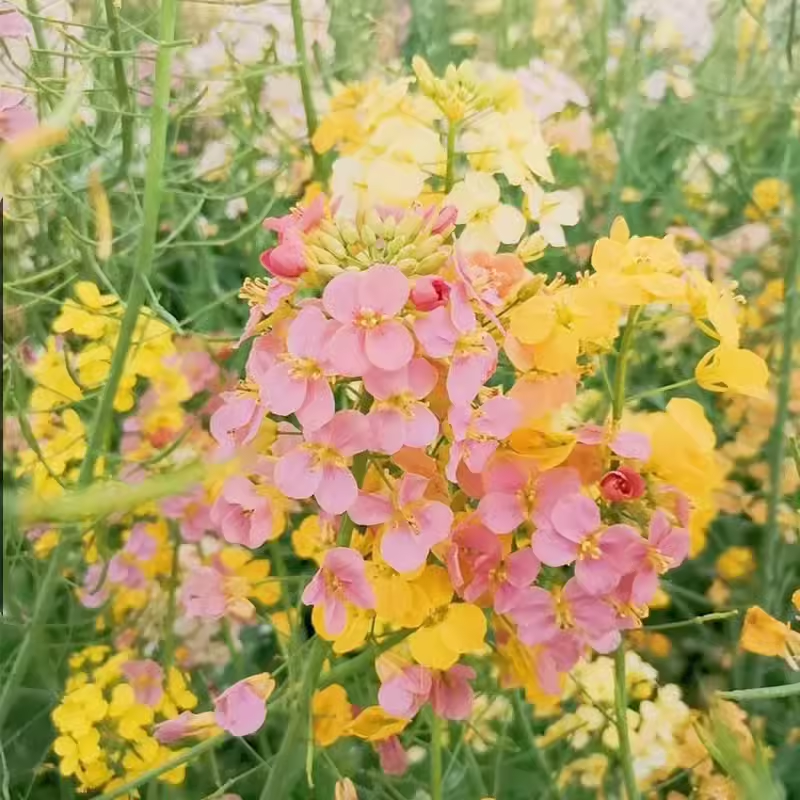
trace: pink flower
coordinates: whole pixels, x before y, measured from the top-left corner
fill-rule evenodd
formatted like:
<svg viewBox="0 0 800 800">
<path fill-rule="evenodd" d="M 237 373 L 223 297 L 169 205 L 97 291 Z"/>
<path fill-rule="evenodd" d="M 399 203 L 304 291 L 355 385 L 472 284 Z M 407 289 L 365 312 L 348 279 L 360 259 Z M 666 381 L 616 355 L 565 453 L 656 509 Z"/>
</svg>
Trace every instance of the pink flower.
<svg viewBox="0 0 800 800">
<path fill-rule="evenodd" d="M 333 418 L 335 408 L 333 393 L 326 377 L 327 363 L 325 352 L 329 341 L 338 326 L 326 318 L 319 308 L 312 306 L 304 307 L 289 326 L 287 338 L 287 352 L 279 355 L 275 363 L 265 371 L 259 381 L 261 395 L 270 411 L 282 417 L 295 413 L 303 428 L 312 430 L 320 427 Z"/>
<path fill-rule="evenodd" d="M 502 549 L 499 539 L 487 528 L 480 523 L 474 515 L 463 520 L 454 528 L 444 559 L 452 585 L 462 597 L 466 586 L 471 582 L 476 570 L 476 565 L 486 562 L 500 562 L 502 558 Z"/>
<path fill-rule="evenodd" d="M 419 311 L 431 311 L 447 304 L 450 296 L 451 287 L 444 279 L 434 276 L 428 275 L 417 278 L 411 291 L 410 300 Z"/>
<path fill-rule="evenodd" d="M 650 520 L 648 540 L 639 539 L 638 563 L 635 569 L 633 584 L 631 588 L 631 599 L 636 604 L 648 604 L 656 593 L 659 576 L 683 563 L 688 554 L 690 542 L 689 532 L 683 528 L 673 528 L 667 516 L 661 511 L 656 511 Z"/>
<path fill-rule="evenodd" d="M 305 246 L 301 234 L 295 230 L 289 229 L 278 245 L 262 253 L 260 257 L 260 262 L 264 269 L 277 278 L 293 279 L 298 277 L 307 270 L 305 251 Z"/>
<path fill-rule="evenodd" d="M 413 665 L 406 668 L 399 673 L 382 684 L 378 693 L 378 702 L 383 709 L 394 716 L 409 719 L 413 718 L 428 700 L 430 696 L 433 684 L 432 673 L 428 668 L 418 665 Z"/>
<path fill-rule="evenodd" d="M 30 23 L 12 4 L 5 2 L 0 2 L 0 37 L 6 38 L 20 38 L 32 35 L 32 27 Z"/>
<path fill-rule="evenodd" d="M 184 579 L 180 594 L 180 599 L 187 617 L 221 619 L 226 615 L 228 602 L 224 588 L 224 577 L 218 570 L 208 566 L 201 566 L 196 568 Z"/>
<path fill-rule="evenodd" d="M 384 774 L 394 776 L 401 776 L 405 774 L 409 766 L 409 759 L 398 736 L 394 735 L 383 740 L 372 742 L 378 754 L 380 762 L 381 768 Z"/>
<path fill-rule="evenodd" d="M 212 712 L 197 714 L 185 710 L 177 718 L 162 722 L 156 725 L 154 731 L 154 738 L 162 744 L 171 744 L 189 736 L 205 734 L 211 732 L 216 728 L 214 716 Z"/>
<path fill-rule="evenodd" d="M 225 456 L 232 455 L 236 448 L 252 441 L 258 433 L 265 416 L 266 410 L 259 400 L 258 392 L 246 389 L 232 392 L 226 392 L 221 395 L 223 402 L 210 418 L 209 425 L 210 433 L 220 446 L 220 455 Z"/>
<path fill-rule="evenodd" d="M 263 319 L 271 314 L 280 306 L 282 302 L 293 294 L 295 290 L 294 285 L 275 278 L 267 284 L 263 301 L 251 306 L 247 322 L 240 338 L 237 343 L 237 347 L 256 333 L 256 329 Z"/>
<path fill-rule="evenodd" d="M 140 562 L 150 561 L 155 555 L 159 544 L 147 531 L 145 524 L 139 523 L 133 527 L 126 543 L 122 550 L 111 559 L 108 570 L 108 579 L 113 583 L 123 585 L 129 588 L 141 588 L 145 583 L 145 576 L 140 566 Z"/>
<path fill-rule="evenodd" d="M 519 406 L 513 399 L 502 396 L 494 396 L 477 408 L 473 408 L 468 405 L 455 405 L 451 407 L 448 418 L 453 430 L 454 439 L 446 472 L 448 480 L 455 482 L 457 465 L 463 460 L 469 470 L 474 473 L 481 473 L 496 450 L 500 439 L 508 437 L 519 424 L 521 415 Z"/>
<path fill-rule="evenodd" d="M 269 217 L 264 220 L 263 228 L 277 232 L 279 241 L 290 231 L 308 232 L 317 226 L 325 214 L 326 196 L 320 193 L 307 207 L 295 207 L 287 214 L 282 217 Z"/>
<path fill-rule="evenodd" d="M 446 205 L 437 211 L 435 207 L 431 206 L 425 209 L 423 216 L 427 219 L 435 218 L 432 225 L 431 233 L 435 235 L 447 236 L 455 227 L 458 214 L 458 209 L 454 206 L 450 205 Z"/>
<path fill-rule="evenodd" d="M 620 432 L 610 438 L 610 433 L 606 427 L 590 424 L 582 427 L 577 433 L 577 441 L 583 444 L 592 445 L 608 444 L 613 453 L 623 458 L 629 458 L 644 461 L 649 460 L 651 453 L 651 446 L 648 437 L 644 434 L 633 432 Z"/>
<path fill-rule="evenodd" d="M 624 502 L 640 498 L 644 495 L 646 488 L 646 482 L 639 473 L 627 466 L 621 466 L 615 470 L 606 473 L 600 481 L 599 486 L 601 494 L 605 499 L 611 502 Z"/>
<path fill-rule="evenodd" d="M 26 96 L 22 93 L 14 90 L 0 89 L 0 141 L 11 141 L 33 129 L 37 126 L 37 116 L 26 104 Z"/>
<path fill-rule="evenodd" d="M 324 625 L 328 633 L 333 636 L 339 635 L 345 628 L 347 616 L 345 601 L 363 609 L 373 609 L 376 604 L 375 593 L 367 580 L 364 561 L 360 553 L 345 547 L 335 547 L 326 552 L 322 565 L 303 592 L 302 600 L 305 605 L 322 606 L 324 614 Z"/>
<path fill-rule="evenodd" d="M 165 364 L 174 367 L 179 370 L 188 383 L 192 392 L 198 393 L 213 386 L 219 377 L 219 367 L 209 353 L 202 350 L 190 350 L 165 359 Z"/>
<path fill-rule="evenodd" d="M 439 420 L 427 406 L 420 401 L 432 391 L 439 377 L 434 367 L 423 358 L 414 358 L 406 366 L 391 372 L 373 369 L 364 374 L 364 387 L 376 399 L 368 415 L 373 441 L 372 450 L 393 455 L 403 447 L 423 448 L 433 443 L 439 432 Z"/>
<path fill-rule="evenodd" d="M 486 494 L 481 498 L 478 508 L 479 515 L 488 528 L 498 534 L 510 533 L 525 521 L 547 516 L 554 505 L 561 497 L 578 492 L 581 486 L 579 472 L 571 468 L 560 468 L 538 473 L 535 463 L 528 459 L 499 457 L 490 463 L 483 477 Z"/>
<path fill-rule="evenodd" d="M 547 644 L 559 664 L 569 664 L 559 667 L 560 671 L 571 668 L 570 660 L 579 656 L 581 647 L 587 644 L 602 653 L 612 652 L 620 643 L 620 635 L 616 625 L 616 615 L 612 606 L 596 596 L 587 593 L 574 578 L 553 593 L 539 587 L 528 589 L 523 600 L 510 611 L 509 615 L 517 625 L 519 638 L 525 644 L 532 645 Z"/>
<path fill-rule="evenodd" d="M 149 659 L 133 660 L 125 662 L 121 668 L 123 675 L 134 691 L 136 702 L 153 707 L 158 705 L 163 695 L 163 685 L 164 673 L 160 665 Z"/>
<path fill-rule="evenodd" d="M 637 531 L 626 525 L 603 526 L 598 506 L 589 498 L 581 494 L 574 494 L 558 500 L 549 515 L 550 526 L 538 529 L 532 543 L 533 550 L 543 563 L 555 567 L 567 565 L 575 561 L 575 578 L 586 592 L 596 595 L 605 594 L 613 590 L 622 576 L 633 568 L 641 539 Z"/>
<path fill-rule="evenodd" d="M 408 278 L 394 266 L 378 264 L 363 272 L 347 272 L 336 276 L 324 289 L 322 300 L 325 311 L 341 325 L 330 341 L 330 360 L 336 372 L 348 376 L 360 376 L 373 367 L 389 371 L 401 369 L 411 360 L 414 350 L 413 338 L 403 323 L 396 318 L 408 301 L 410 290 Z"/>
<path fill-rule="evenodd" d="M 453 520 L 453 511 L 444 503 L 427 499 L 424 495 L 429 483 L 429 479 L 407 472 L 400 480 L 391 498 L 381 494 L 362 493 L 350 509 L 349 516 L 358 525 L 386 525 L 381 540 L 381 554 L 386 562 L 399 572 L 411 572 L 424 564 L 432 547 L 448 537 Z"/>
<path fill-rule="evenodd" d="M 231 544 L 237 544 L 253 549 L 259 547 L 273 535 L 273 518 L 270 500 L 265 494 L 259 492 L 258 487 L 242 475 L 233 475 L 226 480 L 219 496 L 212 506 L 210 514 L 212 521 L 219 529 L 224 539 Z"/>
<path fill-rule="evenodd" d="M 473 577 L 463 591 L 463 597 L 468 602 L 475 602 L 488 593 L 493 594 L 493 608 L 499 614 L 505 614 L 517 603 L 536 578 L 540 569 L 540 562 L 533 552 L 531 548 L 524 548 L 510 554 L 503 560 L 498 548 L 497 552 L 476 559 L 473 569 Z"/>
<path fill-rule="evenodd" d="M 191 493 L 168 498 L 162 501 L 160 505 L 161 510 L 165 517 L 178 521 L 182 538 L 187 542 L 198 542 L 206 532 L 212 530 L 214 524 L 211 517 L 211 510 L 206 500 L 206 492 L 202 486 L 194 489 Z"/>
<path fill-rule="evenodd" d="M 430 700 L 434 712 L 443 719 L 454 720 L 463 720 L 468 719 L 472 711 L 473 697 L 473 691 L 469 682 L 476 677 L 475 671 L 470 667 L 464 665 L 456 664 L 448 670 L 435 673 L 432 682 Z"/>
<path fill-rule="evenodd" d="M 303 432 L 303 443 L 293 448 L 279 459 L 275 468 L 275 485 L 288 497 L 296 499 L 307 499 L 313 495 L 323 510 L 331 514 L 339 514 L 347 511 L 358 498 L 358 489 L 355 479 L 348 467 L 351 457 L 369 448 L 370 427 L 366 417 L 357 411 L 340 411 L 327 423 L 319 429 Z"/>
<path fill-rule="evenodd" d="M 217 697 L 214 701 L 216 723 L 225 730 L 235 736 L 247 736 L 259 730 L 265 721 L 267 713 L 266 701 L 274 689 L 275 682 L 268 673 L 261 673 L 239 681 Z"/>
<path fill-rule="evenodd" d="M 94 609 L 101 607 L 108 599 L 110 590 L 108 581 L 103 578 L 107 577 L 105 573 L 104 565 L 98 562 L 89 566 L 84 577 L 83 587 L 78 592 L 78 598 L 82 605 L 87 608 Z"/>
</svg>

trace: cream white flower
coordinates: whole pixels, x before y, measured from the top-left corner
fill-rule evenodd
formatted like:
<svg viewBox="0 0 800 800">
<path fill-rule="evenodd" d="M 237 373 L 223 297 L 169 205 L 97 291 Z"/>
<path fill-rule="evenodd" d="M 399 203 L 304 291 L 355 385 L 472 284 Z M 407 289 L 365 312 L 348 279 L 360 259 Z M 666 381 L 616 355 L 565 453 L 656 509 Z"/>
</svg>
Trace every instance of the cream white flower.
<svg viewBox="0 0 800 800">
<path fill-rule="evenodd" d="M 528 213 L 532 220 L 539 223 L 539 232 L 547 243 L 555 247 L 566 247 L 566 242 L 563 226 L 571 227 L 578 223 L 582 201 L 580 190 L 545 192 L 537 183 L 527 182 L 523 187 L 527 203 Z"/>
</svg>

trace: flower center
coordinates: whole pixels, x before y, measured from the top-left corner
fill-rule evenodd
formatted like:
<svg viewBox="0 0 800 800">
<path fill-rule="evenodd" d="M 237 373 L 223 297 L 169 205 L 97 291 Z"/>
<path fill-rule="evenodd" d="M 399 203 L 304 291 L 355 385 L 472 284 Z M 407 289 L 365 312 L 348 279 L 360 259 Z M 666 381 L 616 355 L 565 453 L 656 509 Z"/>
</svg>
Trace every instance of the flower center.
<svg viewBox="0 0 800 800">
<path fill-rule="evenodd" d="M 596 531 L 588 536 L 579 544 L 578 551 L 578 557 L 581 559 L 590 559 L 595 560 L 600 558 L 602 554 L 599 544 L 602 531 Z"/>
<path fill-rule="evenodd" d="M 347 466 L 347 460 L 336 450 L 327 445 L 312 443 L 307 443 L 303 446 L 313 454 L 317 466 L 322 465 L 345 467 Z"/>
<path fill-rule="evenodd" d="M 670 557 L 662 553 L 654 547 L 650 546 L 647 555 L 648 561 L 652 566 L 655 571 L 659 574 L 663 574 L 673 567 L 673 559 Z"/>
<path fill-rule="evenodd" d="M 354 321 L 357 326 L 367 329 L 374 329 L 387 319 L 385 316 L 374 310 L 369 308 L 361 308 L 358 312 Z"/>
<path fill-rule="evenodd" d="M 390 409 L 399 411 L 409 419 L 412 415 L 413 405 L 417 400 L 409 391 L 389 397 L 385 400 L 377 402 L 375 407 Z"/>
<path fill-rule="evenodd" d="M 483 333 L 480 331 L 475 331 L 461 336 L 456 343 L 454 353 L 456 355 L 484 354 L 486 350 Z"/>
<path fill-rule="evenodd" d="M 291 377 L 295 379 L 307 379 L 312 380 L 322 377 L 322 371 L 317 363 L 314 359 L 297 357 L 289 354 L 284 354 L 280 359 L 288 363 Z"/>
<path fill-rule="evenodd" d="M 556 615 L 556 623 L 561 630 L 567 630 L 575 627 L 575 623 L 574 616 L 568 603 L 559 590 L 556 595 L 555 613 Z"/>
</svg>

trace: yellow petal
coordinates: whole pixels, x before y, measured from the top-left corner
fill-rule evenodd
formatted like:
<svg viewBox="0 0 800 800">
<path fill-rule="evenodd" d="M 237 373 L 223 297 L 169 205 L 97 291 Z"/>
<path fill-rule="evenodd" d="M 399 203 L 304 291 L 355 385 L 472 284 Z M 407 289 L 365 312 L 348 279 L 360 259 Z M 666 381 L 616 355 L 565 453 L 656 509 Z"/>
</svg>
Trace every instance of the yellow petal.
<svg viewBox="0 0 800 800">
<path fill-rule="evenodd" d="M 708 352 L 696 367 L 695 375 L 700 386 L 710 391 L 719 392 L 732 392 L 754 397 L 762 398 L 767 396 L 766 388 L 769 376 L 768 367 L 761 357 L 749 350 L 722 344 Z"/>
<path fill-rule="evenodd" d="M 485 615 L 479 607 L 469 603 L 459 603 L 451 606 L 444 620 L 441 624 L 441 637 L 447 647 L 459 653 L 470 653 L 480 651 L 483 647 L 487 628 Z"/>
<path fill-rule="evenodd" d="M 630 238 L 630 231 L 625 219 L 621 216 L 617 216 L 613 222 L 610 231 L 610 239 L 621 244 L 625 244 Z"/>
</svg>

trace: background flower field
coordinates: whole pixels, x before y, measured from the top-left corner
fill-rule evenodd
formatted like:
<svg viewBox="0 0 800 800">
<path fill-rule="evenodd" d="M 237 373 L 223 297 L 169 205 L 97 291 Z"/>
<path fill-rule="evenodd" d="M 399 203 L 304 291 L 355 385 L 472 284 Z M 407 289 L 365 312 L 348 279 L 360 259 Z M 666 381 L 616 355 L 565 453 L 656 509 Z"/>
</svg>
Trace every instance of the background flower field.
<svg viewBox="0 0 800 800">
<path fill-rule="evenodd" d="M 800 443 L 800 305 L 800 25 L 796 0 L 290 0 L 0 1 L 0 181 L 3 197 L 3 615 L 0 619 L 0 798 L 432 798 L 800 798 Z"/>
</svg>

